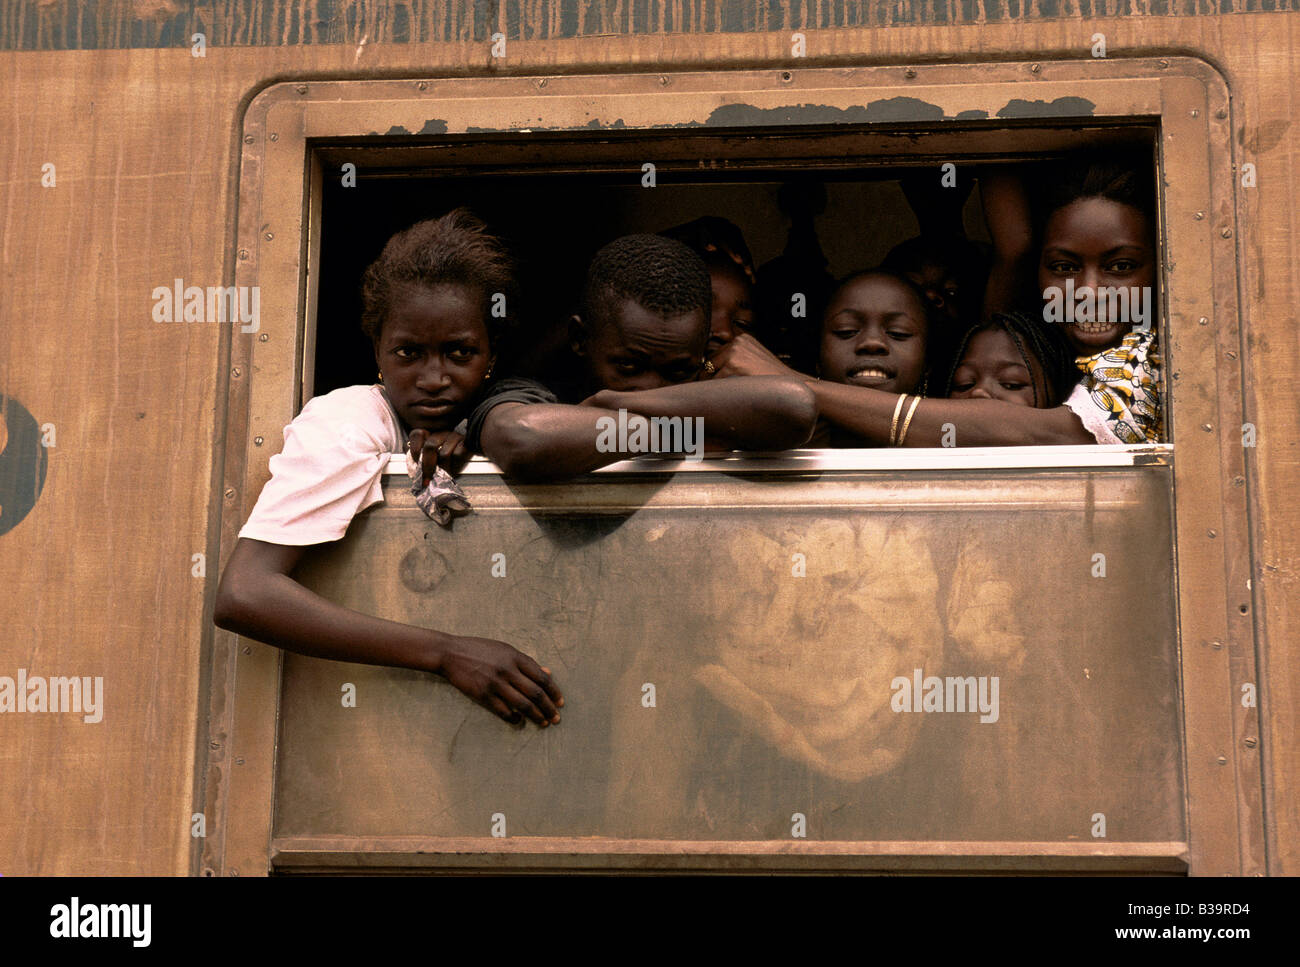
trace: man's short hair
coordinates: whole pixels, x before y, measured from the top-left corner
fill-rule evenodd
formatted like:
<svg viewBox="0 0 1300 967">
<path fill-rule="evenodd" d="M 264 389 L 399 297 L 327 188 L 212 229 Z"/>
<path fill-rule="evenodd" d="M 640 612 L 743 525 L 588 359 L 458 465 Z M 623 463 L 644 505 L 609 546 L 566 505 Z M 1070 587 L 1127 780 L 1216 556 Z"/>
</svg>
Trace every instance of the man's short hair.
<svg viewBox="0 0 1300 967">
<path fill-rule="evenodd" d="M 589 333 L 595 332 L 612 320 L 619 302 L 629 299 L 647 310 L 666 317 L 675 316 L 702 309 L 707 319 L 711 303 L 711 285 L 709 273 L 702 259 L 686 245 L 678 241 L 651 234 L 632 234 L 614 240 L 598 251 L 589 268 L 582 296 L 580 313 Z"/>
</svg>

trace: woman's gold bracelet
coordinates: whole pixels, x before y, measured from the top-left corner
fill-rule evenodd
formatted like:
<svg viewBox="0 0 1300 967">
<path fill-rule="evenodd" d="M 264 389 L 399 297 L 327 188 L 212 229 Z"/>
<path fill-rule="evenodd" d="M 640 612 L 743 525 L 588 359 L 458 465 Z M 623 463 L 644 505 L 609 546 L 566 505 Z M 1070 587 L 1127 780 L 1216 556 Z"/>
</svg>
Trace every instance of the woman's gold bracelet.
<svg viewBox="0 0 1300 967">
<path fill-rule="evenodd" d="M 896 441 L 899 417 L 903 406 L 907 398 L 907 394 L 900 394 L 899 398 L 894 411 L 891 426 L 889 441 L 891 447 L 897 445 Z"/>
<path fill-rule="evenodd" d="M 896 445 L 903 446 L 907 434 L 915 411 L 921 401 L 922 397 L 918 395 L 914 397 L 903 423 L 903 425 L 898 437 Z"/>
</svg>

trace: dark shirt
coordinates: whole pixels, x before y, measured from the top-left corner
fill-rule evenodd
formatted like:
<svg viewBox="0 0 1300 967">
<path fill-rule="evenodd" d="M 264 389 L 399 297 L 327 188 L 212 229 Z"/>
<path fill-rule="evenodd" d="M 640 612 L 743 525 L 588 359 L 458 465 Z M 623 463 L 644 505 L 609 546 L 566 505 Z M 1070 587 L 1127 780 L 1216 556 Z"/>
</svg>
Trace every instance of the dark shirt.
<svg viewBox="0 0 1300 967">
<path fill-rule="evenodd" d="M 507 377 L 497 381 L 487 388 L 482 398 L 472 411 L 467 421 L 466 444 L 474 453 L 482 454 L 481 435 L 488 415 L 493 408 L 504 403 L 556 403 L 560 401 L 553 391 L 539 381 L 524 377 Z"/>
</svg>

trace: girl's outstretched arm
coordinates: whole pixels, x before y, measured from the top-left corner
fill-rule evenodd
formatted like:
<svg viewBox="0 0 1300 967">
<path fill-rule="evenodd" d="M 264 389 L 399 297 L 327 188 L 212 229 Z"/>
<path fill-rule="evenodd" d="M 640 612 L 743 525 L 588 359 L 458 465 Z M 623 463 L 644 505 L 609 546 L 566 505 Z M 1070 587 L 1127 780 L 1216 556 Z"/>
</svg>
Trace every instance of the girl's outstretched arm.
<svg viewBox="0 0 1300 967">
<path fill-rule="evenodd" d="M 218 627 L 303 655 L 338 661 L 422 670 L 441 675 L 468 697 L 511 723 L 522 722 L 523 715 L 542 726 L 559 722 L 558 708 L 564 701 L 549 673 L 529 657 L 506 643 L 490 639 L 452 635 L 365 615 L 330 602 L 298 583 L 291 575 L 306 548 L 240 538 L 229 560 L 219 584 L 213 618 Z"/>
<path fill-rule="evenodd" d="M 962 447 L 975 446 L 1093 444 L 1097 441 L 1074 413 L 1066 406 L 1039 409 L 992 399 L 935 399 L 925 398 L 912 411 L 913 401 L 909 398 L 899 415 L 900 430 L 909 411 L 913 413 L 903 445 L 914 447 L 940 447 L 947 439 Z M 898 394 L 845 384 L 817 381 L 813 386 L 823 418 L 881 446 L 887 445 L 899 399 Z"/>
<path fill-rule="evenodd" d="M 1068 407 L 1037 409 L 992 399 L 921 399 L 913 413 L 903 445 L 917 447 L 940 447 L 951 427 L 957 446 L 1092 444 L 1097 441 Z M 880 446 L 888 445 L 900 394 L 865 387 L 831 382 L 793 372 L 749 334 L 742 334 L 721 350 L 715 359 L 721 375 L 781 374 L 803 380 L 813 393 L 822 418 Z M 910 398 L 898 416 L 900 429 L 913 402 Z"/>
</svg>

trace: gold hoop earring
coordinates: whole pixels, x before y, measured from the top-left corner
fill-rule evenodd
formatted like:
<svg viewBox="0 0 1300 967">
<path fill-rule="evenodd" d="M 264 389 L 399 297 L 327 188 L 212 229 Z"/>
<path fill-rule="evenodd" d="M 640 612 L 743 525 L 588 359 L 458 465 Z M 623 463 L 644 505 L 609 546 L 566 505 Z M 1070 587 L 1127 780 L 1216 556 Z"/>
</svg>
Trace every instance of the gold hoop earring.
<svg viewBox="0 0 1300 967">
<path fill-rule="evenodd" d="M 378 372 L 378 382 L 382 384 L 383 380 L 382 371 Z"/>
</svg>

